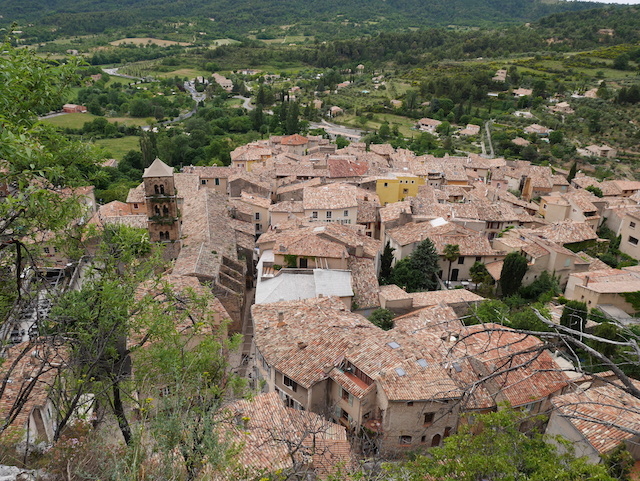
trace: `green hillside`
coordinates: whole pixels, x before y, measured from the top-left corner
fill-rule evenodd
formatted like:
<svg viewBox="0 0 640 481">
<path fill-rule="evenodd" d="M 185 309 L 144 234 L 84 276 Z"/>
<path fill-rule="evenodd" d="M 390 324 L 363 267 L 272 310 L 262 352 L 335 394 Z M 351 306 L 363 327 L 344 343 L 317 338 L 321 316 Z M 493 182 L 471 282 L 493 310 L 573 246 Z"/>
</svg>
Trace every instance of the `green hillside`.
<svg viewBox="0 0 640 481">
<path fill-rule="evenodd" d="M 327 28 L 327 24 L 345 27 L 344 36 L 354 36 L 373 32 L 456 24 L 474 26 L 529 22 L 554 13 L 594 8 L 594 3 L 560 1 L 520 0 L 369 0 L 363 9 L 363 3 L 353 0 L 188 0 L 177 1 L 157 0 L 29 0 L 22 2 L 11 0 L 0 0 L 0 12 L 3 22 L 39 22 L 44 26 L 56 27 L 58 34 L 73 34 L 99 33 L 109 29 L 134 26 L 165 19 L 200 19 L 207 22 L 207 32 L 223 35 L 246 35 L 249 31 L 271 26 L 302 25 L 313 33 Z"/>
</svg>

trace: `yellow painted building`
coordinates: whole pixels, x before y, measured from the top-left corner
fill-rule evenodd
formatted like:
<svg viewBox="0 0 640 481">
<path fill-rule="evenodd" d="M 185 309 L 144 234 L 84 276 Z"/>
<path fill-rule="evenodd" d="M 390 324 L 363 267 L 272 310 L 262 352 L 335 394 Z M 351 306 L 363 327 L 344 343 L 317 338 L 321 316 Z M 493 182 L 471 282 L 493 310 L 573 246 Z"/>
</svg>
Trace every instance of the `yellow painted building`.
<svg viewBox="0 0 640 481">
<path fill-rule="evenodd" d="M 419 187 L 425 183 L 424 179 L 414 175 L 408 174 L 391 174 L 386 177 L 377 179 L 376 190 L 382 206 L 393 203 L 405 200 L 409 197 L 413 197 L 417 195 Z"/>
</svg>

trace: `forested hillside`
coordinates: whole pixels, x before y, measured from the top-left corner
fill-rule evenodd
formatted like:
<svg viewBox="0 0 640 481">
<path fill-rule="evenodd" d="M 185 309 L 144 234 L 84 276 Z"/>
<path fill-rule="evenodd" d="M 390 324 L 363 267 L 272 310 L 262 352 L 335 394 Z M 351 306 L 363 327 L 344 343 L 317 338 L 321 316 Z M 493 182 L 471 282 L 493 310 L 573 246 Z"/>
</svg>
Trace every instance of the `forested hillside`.
<svg viewBox="0 0 640 481">
<path fill-rule="evenodd" d="M 23 2 L 0 0 L 0 13 L 5 23 L 13 21 L 41 21 L 44 25 L 57 27 L 58 33 L 77 34 L 101 32 L 114 27 L 126 27 L 161 19 L 198 17 L 209 21 L 209 31 L 227 35 L 242 35 L 251 30 L 273 25 L 303 24 L 312 32 L 326 28 L 326 23 L 348 27 L 341 35 L 355 35 L 387 30 L 438 25 L 486 25 L 498 23 L 518 23 L 532 21 L 553 13 L 593 8 L 595 4 L 587 2 L 545 2 L 538 0 L 453 0 L 445 2 L 441 0 L 369 0 L 365 9 L 358 1 L 318 0 L 267 0 L 257 3 L 247 0 L 202 0 L 169 2 L 165 0 L 30 0 Z"/>
</svg>

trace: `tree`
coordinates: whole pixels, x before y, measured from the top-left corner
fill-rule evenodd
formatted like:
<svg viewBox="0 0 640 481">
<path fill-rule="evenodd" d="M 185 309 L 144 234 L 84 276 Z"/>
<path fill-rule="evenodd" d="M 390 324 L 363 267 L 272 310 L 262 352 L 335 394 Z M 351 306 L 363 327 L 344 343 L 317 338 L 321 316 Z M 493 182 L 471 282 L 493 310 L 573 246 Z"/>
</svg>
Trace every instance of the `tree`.
<svg viewBox="0 0 640 481">
<path fill-rule="evenodd" d="M 394 258 L 393 254 L 395 250 L 390 244 L 390 241 L 387 241 L 380 260 L 380 268 L 379 283 L 382 285 L 388 284 L 391 278 L 392 269 L 392 265 Z"/>
<path fill-rule="evenodd" d="M 0 67 L 2 78 L 0 85 L 0 154 L 3 182 L 11 187 L 0 205 L 0 319 L 2 330 L 11 330 L 12 310 L 34 312 L 36 321 L 33 328 L 37 333 L 43 320 L 37 305 L 38 299 L 49 296 L 47 280 L 40 270 L 41 251 L 38 242 L 45 234 L 56 240 L 75 230 L 73 223 L 87 213 L 73 188 L 91 183 L 98 174 L 98 157 L 92 147 L 65 138 L 54 129 L 38 122 L 38 116 L 61 106 L 69 88 L 78 80 L 79 61 L 71 59 L 65 64 L 38 57 L 34 51 L 27 48 L 16 49 L 6 40 L 1 46 Z M 11 379 L 17 366 L 40 345 L 49 345 L 49 340 L 32 335 L 15 356 L 14 362 L 2 366 L 3 380 Z M 0 401 L 17 417 L 33 387 L 30 383 L 23 383 L 15 397 L 9 398 L 4 387 L 0 388 Z M 36 374 L 30 378 L 33 383 L 38 383 L 39 376 L 46 372 L 47 357 L 32 357 L 30 363 Z M 75 242 L 60 242 L 60 247 L 70 250 L 75 249 Z M 10 426 L 6 419 L 0 427 L 0 434 Z"/>
<path fill-rule="evenodd" d="M 393 319 L 396 315 L 388 309 L 379 308 L 379 309 L 374 310 L 368 318 L 371 323 L 384 330 L 389 330 L 393 328 Z"/>
<path fill-rule="evenodd" d="M 391 279 L 393 284 L 395 284 L 409 292 L 415 292 L 421 290 L 422 276 L 420 272 L 415 270 L 411 265 L 411 262 L 409 257 L 397 261 L 392 271 Z"/>
<path fill-rule="evenodd" d="M 418 290 L 435 290 L 438 286 L 437 274 L 439 271 L 439 256 L 436 250 L 435 246 L 431 240 L 427 238 L 418 245 L 409 258 L 409 264 L 411 268 L 418 276 L 419 281 L 415 287 Z"/>
<path fill-rule="evenodd" d="M 503 297 L 508 297 L 518 292 L 522 282 L 522 280 L 528 268 L 527 260 L 523 255 L 518 252 L 511 252 L 504 259 L 500 277 L 500 285 Z"/>
<path fill-rule="evenodd" d="M 102 239 L 91 265 L 85 271 L 81 289 L 67 292 L 56 302 L 47 325 L 47 332 L 53 336 L 66 338 L 70 351 L 71 365 L 68 371 L 68 377 L 58 393 L 58 406 L 65 407 L 55 434 L 56 440 L 75 412 L 79 403 L 89 391 L 101 401 L 101 405 L 110 406 L 127 445 L 133 443 L 133 434 L 127 418 L 122 387 L 130 377 L 130 352 L 133 347 L 125 345 L 132 328 L 130 319 L 143 307 L 143 301 L 137 301 L 135 296 L 138 285 L 142 282 L 155 277 L 154 272 L 158 266 L 158 256 L 147 258 L 151 248 L 146 231 L 117 225 L 105 227 L 101 235 Z"/>
<path fill-rule="evenodd" d="M 570 182 L 575 178 L 577 171 L 577 161 L 575 161 L 572 165 L 567 176 L 567 181 Z"/>
<path fill-rule="evenodd" d="M 444 446 L 430 449 L 429 456 L 419 455 L 413 460 L 391 470 L 393 480 L 454 479 L 462 481 L 486 480 L 493 481 L 508 479 L 587 479 L 605 481 L 613 481 L 605 466 L 590 464 L 586 458 L 576 458 L 570 445 L 559 439 L 553 439 L 563 446 L 563 453 L 542 434 L 535 432 L 522 432 L 519 428 L 526 418 L 526 413 L 506 408 L 493 413 L 476 415 L 472 422 L 461 424 L 458 433 L 445 439 Z"/>
<path fill-rule="evenodd" d="M 460 255 L 459 245 L 446 244 L 444 248 L 444 255 L 445 259 L 449 261 L 449 266 L 447 278 L 447 286 L 450 287 L 451 273 L 452 263 L 458 259 Z"/>
</svg>

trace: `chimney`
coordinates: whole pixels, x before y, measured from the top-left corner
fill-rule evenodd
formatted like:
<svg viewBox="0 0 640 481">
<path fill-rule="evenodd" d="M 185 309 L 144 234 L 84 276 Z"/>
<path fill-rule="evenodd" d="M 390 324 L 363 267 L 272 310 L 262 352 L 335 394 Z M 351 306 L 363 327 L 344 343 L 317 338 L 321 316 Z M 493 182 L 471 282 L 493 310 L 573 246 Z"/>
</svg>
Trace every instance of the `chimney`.
<svg viewBox="0 0 640 481">
<path fill-rule="evenodd" d="M 307 343 L 303 341 L 298 341 L 297 345 L 299 349 L 303 349 L 307 347 Z"/>
<path fill-rule="evenodd" d="M 589 283 L 590 279 L 589 275 L 585 276 L 585 281 L 584 286 L 587 287 Z"/>
<path fill-rule="evenodd" d="M 278 313 L 278 320 L 277 327 L 281 327 L 286 326 L 286 322 L 284 320 L 284 312 L 280 311 Z"/>
</svg>

